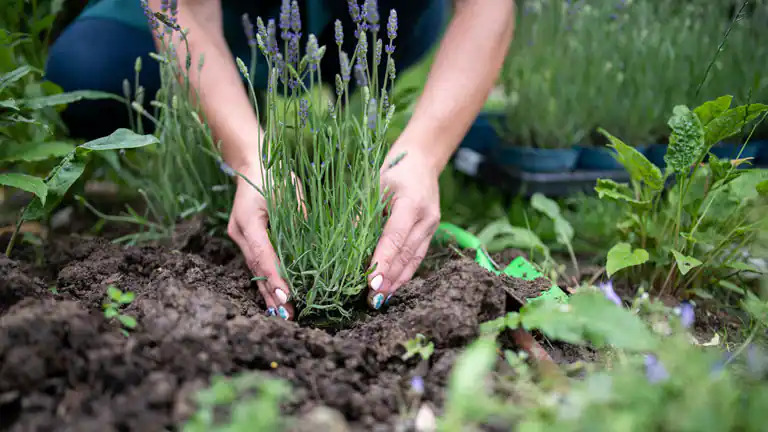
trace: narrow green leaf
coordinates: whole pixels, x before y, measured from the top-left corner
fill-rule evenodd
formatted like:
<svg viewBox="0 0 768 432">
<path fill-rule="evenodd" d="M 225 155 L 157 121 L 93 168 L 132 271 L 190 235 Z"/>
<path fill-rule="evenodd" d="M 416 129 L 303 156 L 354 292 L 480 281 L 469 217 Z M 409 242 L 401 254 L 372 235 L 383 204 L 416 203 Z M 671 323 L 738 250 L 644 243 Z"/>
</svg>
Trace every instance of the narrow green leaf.
<svg viewBox="0 0 768 432">
<path fill-rule="evenodd" d="M 43 204 L 45 203 L 48 191 L 47 187 L 44 181 L 37 177 L 19 173 L 7 173 L 5 174 L 0 174 L 0 185 L 8 186 L 26 191 L 31 193 L 38 197 L 38 198 Z"/>
<path fill-rule="evenodd" d="M 676 261 L 679 270 L 684 276 L 692 269 L 701 265 L 703 265 L 701 261 L 695 258 L 690 256 L 686 256 L 682 254 L 676 250 L 672 249 L 671 251 Z"/>
<path fill-rule="evenodd" d="M 35 70 L 36 69 L 29 65 L 24 65 L 9 72 L 0 75 L 0 93 L 9 86 Z"/>
<path fill-rule="evenodd" d="M 745 295 L 746 292 L 744 288 L 737 285 L 732 282 L 725 280 L 719 280 L 718 285 L 728 290 L 736 293 L 741 295 Z"/>
<path fill-rule="evenodd" d="M 111 135 L 97 139 L 81 145 L 80 147 L 90 150 L 99 151 L 139 148 L 160 142 L 154 135 L 140 135 L 128 129 L 121 128 L 112 133 Z"/>
<path fill-rule="evenodd" d="M 758 268 L 750 264 L 739 261 L 736 261 L 725 264 L 725 267 L 735 270 L 756 273 L 763 273 Z"/>
<path fill-rule="evenodd" d="M 632 191 L 627 184 L 621 184 L 609 179 L 598 179 L 595 189 L 600 199 L 606 198 L 617 201 L 625 202 L 629 204 L 637 210 L 646 210 L 651 208 L 651 201 L 644 201 L 635 199 L 632 195 Z"/>
<path fill-rule="evenodd" d="M 82 100 L 97 100 L 110 99 L 124 102 L 124 98 L 111 93 L 89 90 L 80 90 L 76 91 L 27 99 L 23 101 L 24 107 L 34 110 L 56 106 L 65 105 Z"/>
<path fill-rule="evenodd" d="M 729 108 L 732 102 L 733 96 L 729 95 L 725 95 L 717 98 L 717 99 L 706 102 L 694 109 L 694 111 L 704 127 L 707 125 L 713 120 L 721 115 Z"/>
<path fill-rule="evenodd" d="M 606 272 L 608 277 L 612 277 L 616 272 L 625 268 L 643 264 L 649 260 L 649 255 L 647 251 L 643 249 L 639 249 L 632 250 L 630 243 L 618 243 L 610 249 L 607 255 Z"/>
<path fill-rule="evenodd" d="M 691 291 L 698 297 L 706 300 L 710 300 L 714 299 L 714 296 L 713 296 L 709 293 L 705 291 L 700 288 L 695 288 Z"/>
<path fill-rule="evenodd" d="M 631 178 L 636 181 L 642 181 L 651 188 L 658 191 L 663 189 L 664 185 L 664 179 L 662 174 L 658 167 L 647 159 L 644 155 L 618 138 L 612 135 L 604 129 L 600 128 L 597 130 L 610 141 L 609 147 L 613 148 L 616 152 L 613 157 L 625 167 Z"/>
</svg>

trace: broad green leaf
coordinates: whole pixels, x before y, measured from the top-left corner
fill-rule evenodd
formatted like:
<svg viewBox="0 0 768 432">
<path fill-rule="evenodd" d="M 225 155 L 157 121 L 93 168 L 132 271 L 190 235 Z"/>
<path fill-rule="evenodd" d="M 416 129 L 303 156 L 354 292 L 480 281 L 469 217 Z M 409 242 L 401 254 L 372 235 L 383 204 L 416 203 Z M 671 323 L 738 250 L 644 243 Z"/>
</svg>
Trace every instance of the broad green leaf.
<svg viewBox="0 0 768 432">
<path fill-rule="evenodd" d="M 119 314 L 118 319 L 122 324 L 125 327 L 132 329 L 136 327 L 137 323 L 136 319 L 130 316 L 126 315 L 120 315 Z"/>
<path fill-rule="evenodd" d="M 131 292 L 121 293 L 119 300 L 117 301 L 122 304 L 130 304 L 135 298 L 135 293 Z"/>
<path fill-rule="evenodd" d="M 710 300 L 714 299 L 714 296 L 700 288 L 695 288 L 691 291 L 698 297 L 706 300 Z"/>
<path fill-rule="evenodd" d="M 81 145 L 80 147 L 88 150 L 99 151 L 138 148 L 154 144 L 159 142 L 155 136 L 151 135 L 140 135 L 128 129 L 118 129 L 109 136 L 100 138 Z"/>
<path fill-rule="evenodd" d="M 713 120 L 707 125 L 705 137 L 707 145 L 711 146 L 727 138 L 740 133 L 745 125 L 754 120 L 768 110 L 768 105 L 760 104 L 748 104 L 729 109 Z"/>
<path fill-rule="evenodd" d="M 611 199 L 617 201 L 626 202 L 638 210 L 648 210 L 651 206 L 651 202 L 638 200 L 632 197 L 632 190 L 625 184 L 621 184 L 609 179 L 598 179 L 595 190 L 598 194 L 598 197 L 602 199 L 605 198 Z"/>
<path fill-rule="evenodd" d="M 0 108 L 2 108 L 14 111 L 19 111 L 20 107 L 15 99 L 8 99 L 4 100 L 0 100 Z"/>
<path fill-rule="evenodd" d="M 639 249 L 632 250 L 630 243 L 618 243 L 610 249 L 607 255 L 606 272 L 608 277 L 612 277 L 616 272 L 625 268 L 643 264 L 649 260 L 649 253 L 643 249 Z"/>
<path fill-rule="evenodd" d="M 38 198 L 44 205 L 47 195 L 48 190 L 44 181 L 37 177 L 19 173 L 8 173 L 4 174 L 0 174 L 0 185 L 8 186 L 26 191 L 31 193 L 38 197 Z"/>
<path fill-rule="evenodd" d="M 735 261 L 730 263 L 725 264 L 725 267 L 735 270 L 739 271 L 743 271 L 755 273 L 763 273 L 758 268 L 750 264 L 739 261 Z"/>
<path fill-rule="evenodd" d="M 683 174 L 687 173 L 691 166 L 697 162 L 707 148 L 705 141 L 705 132 L 700 120 L 689 108 L 683 105 L 678 105 L 673 110 L 673 114 L 668 122 L 671 132 L 668 149 L 664 159 L 667 166 L 667 170 L 679 174 Z"/>
<path fill-rule="evenodd" d="M 570 297 L 568 304 L 563 304 L 550 300 L 546 300 L 530 303 L 524 306 L 520 313 L 520 319 L 524 328 L 539 330 L 550 338 L 574 344 L 584 344 L 588 342 L 597 347 L 611 346 L 621 349 L 636 351 L 645 351 L 653 348 L 658 343 L 653 334 L 640 318 L 625 308 L 617 306 L 601 293 L 593 291 L 576 293 Z"/>
<path fill-rule="evenodd" d="M 123 294 L 121 290 L 112 285 L 111 285 L 107 287 L 107 293 L 108 295 L 113 301 L 118 302 L 122 296 Z"/>
<path fill-rule="evenodd" d="M 748 312 L 753 318 L 761 323 L 764 327 L 768 327 L 768 302 L 759 298 L 759 297 L 750 291 L 748 291 L 746 295 L 746 299 L 741 302 L 744 310 Z"/>
<path fill-rule="evenodd" d="M 628 145 L 602 128 L 597 130 L 609 140 L 611 144 L 607 145 L 615 150 L 614 158 L 623 165 L 633 180 L 644 183 L 654 190 L 662 190 L 664 186 L 664 179 L 662 174 L 658 167 L 652 163 L 641 153 L 634 148 Z"/>
<path fill-rule="evenodd" d="M 529 229 L 512 226 L 509 222 L 506 217 L 504 217 L 486 226 L 477 236 L 483 246 L 490 252 L 495 252 L 510 248 L 527 249 L 538 249 L 548 256 L 549 250 L 539 237 Z"/>
<path fill-rule="evenodd" d="M 112 307 L 108 307 L 104 310 L 104 314 L 105 318 L 109 319 L 114 318 L 118 314 L 116 309 Z"/>
<path fill-rule="evenodd" d="M 14 70 L 0 75 L 0 92 L 12 84 L 35 70 L 36 69 L 29 65 L 24 65 Z"/>
<path fill-rule="evenodd" d="M 704 127 L 714 119 L 718 117 L 727 110 L 728 110 L 732 102 L 733 96 L 729 95 L 725 95 L 713 100 L 706 102 L 694 109 L 694 112 L 698 117 Z"/>
<path fill-rule="evenodd" d="M 35 144 L 28 144 L 17 148 L 15 152 L 7 153 L 0 150 L 1 155 L 0 161 L 11 162 L 17 162 L 21 161 L 30 162 L 35 162 L 45 160 L 56 157 L 64 157 L 76 147 L 70 143 L 62 141 L 52 141 Z"/>
<path fill-rule="evenodd" d="M 34 110 L 61 105 L 65 105 L 82 100 L 94 100 L 111 99 L 124 102 L 124 98 L 111 93 L 88 90 L 80 90 L 76 91 L 27 99 L 23 101 L 26 108 Z"/>
<path fill-rule="evenodd" d="M 559 241 L 564 244 L 568 244 L 573 240 L 574 232 L 572 225 L 562 216 L 559 206 L 556 202 L 540 193 L 535 193 L 531 199 L 531 206 L 544 214 L 553 221 L 556 233 Z"/>
<path fill-rule="evenodd" d="M 75 183 L 84 172 L 87 162 L 87 153 L 73 151 L 66 155 L 62 160 L 53 170 L 45 182 L 48 190 L 48 195 L 45 203 L 38 199 L 32 201 L 27 207 L 23 215 L 23 220 L 39 220 L 47 216 L 62 200 L 71 186 Z"/>
<path fill-rule="evenodd" d="M 710 168 L 712 171 L 712 179 L 713 189 L 729 183 L 739 177 L 745 171 L 741 170 L 731 169 L 732 165 L 731 161 L 727 160 L 720 160 L 715 154 L 710 154 L 708 163 Z"/>
<path fill-rule="evenodd" d="M 676 261 L 679 270 L 684 276 L 692 269 L 701 265 L 703 265 L 701 261 L 695 258 L 690 256 L 686 256 L 677 251 L 673 249 L 671 251 Z"/>
</svg>

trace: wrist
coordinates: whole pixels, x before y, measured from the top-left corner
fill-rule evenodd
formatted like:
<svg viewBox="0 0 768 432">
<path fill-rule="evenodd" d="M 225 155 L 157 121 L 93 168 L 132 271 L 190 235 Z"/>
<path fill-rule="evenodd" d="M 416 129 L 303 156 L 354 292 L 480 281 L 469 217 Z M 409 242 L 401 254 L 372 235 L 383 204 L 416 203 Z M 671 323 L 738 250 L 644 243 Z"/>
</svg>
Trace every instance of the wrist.
<svg viewBox="0 0 768 432">
<path fill-rule="evenodd" d="M 455 149 L 452 140 L 435 131 L 425 128 L 414 126 L 412 122 L 398 138 L 390 150 L 390 156 L 386 159 L 388 161 L 396 157 L 401 153 L 406 152 L 406 158 L 413 158 L 418 160 L 420 165 L 436 176 L 438 177 L 449 161 Z"/>
</svg>

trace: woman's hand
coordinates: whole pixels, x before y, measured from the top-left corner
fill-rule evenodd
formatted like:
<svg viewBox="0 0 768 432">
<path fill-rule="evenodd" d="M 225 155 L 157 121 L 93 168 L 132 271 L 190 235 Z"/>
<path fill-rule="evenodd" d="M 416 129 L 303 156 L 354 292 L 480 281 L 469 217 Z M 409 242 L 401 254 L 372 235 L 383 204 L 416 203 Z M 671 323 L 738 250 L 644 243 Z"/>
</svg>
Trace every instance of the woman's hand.
<svg viewBox="0 0 768 432">
<path fill-rule="evenodd" d="M 377 266 L 369 278 L 369 286 L 368 303 L 375 309 L 379 309 L 401 286 L 412 278 L 424 258 L 434 234 L 440 222 L 440 212 L 438 182 L 439 170 L 434 169 L 432 161 L 418 152 L 410 151 L 403 156 L 398 147 L 407 147 L 395 145 L 381 168 L 380 179 L 382 194 L 391 199 L 388 209 L 389 217 L 384 227 L 382 235 L 373 255 L 372 264 Z M 413 149 L 417 146 L 407 146 Z"/>
<path fill-rule="evenodd" d="M 290 297 L 290 290 L 287 283 L 282 279 L 278 270 L 280 263 L 267 234 L 268 220 L 267 202 L 264 196 L 253 185 L 261 188 L 263 183 L 261 167 L 255 167 L 240 173 L 253 183 L 252 185 L 241 177 L 237 178 L 237 187 L 228 227 L 228 234 L 239 247 L 243 254 L 247 264 L 253 275 L 262 279 L 257 281 L 258 288 L 266 303 L 269 316 L 279 316 L 287 321 L 295 316 L 292 304 L 288 301 Z M 299 197 L 303 196 L 300 182 L 294 177 Z"/>
</svg>

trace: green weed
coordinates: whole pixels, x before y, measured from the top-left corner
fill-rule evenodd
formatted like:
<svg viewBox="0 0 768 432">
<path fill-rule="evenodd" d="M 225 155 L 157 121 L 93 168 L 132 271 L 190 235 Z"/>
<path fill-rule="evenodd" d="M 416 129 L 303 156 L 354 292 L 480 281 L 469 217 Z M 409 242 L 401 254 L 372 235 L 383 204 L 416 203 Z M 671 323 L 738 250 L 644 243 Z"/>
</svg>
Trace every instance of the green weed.
<svg viewBox="0 0 768 432">
<path fill-rule="evenodd" d="M 121 308 L 132 303 L 135 298 L 135 294 L 132 292 L 124 292 L 112 285 L 107 286 L 107 292 L 108 300 L 102 305 L 103 309 L 104 317 L 108 320 L 116 319 L 121 324 L 121 332 L 126 336 L 128 336 L 128 330 L 132 330 L 137 326 L 137 322 L 135 318 L 120 312 Z"/>
<path fill-rule="evenodd" d="M 409 340 L 403 344 L 406 351 L 402 356 L 403 361 L 418 355 L 423 360 L 428 360 L 434 351 L 434 343 L 430 341 L 422 334 L 417 334 L 415 338 Z"/>
</svg>

